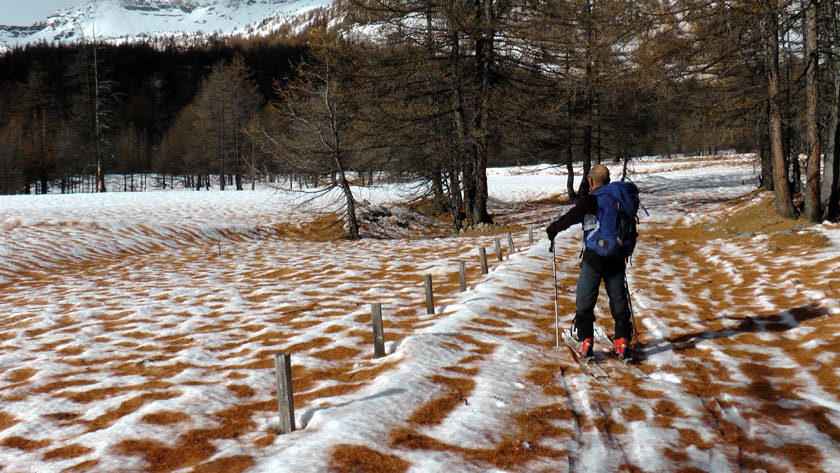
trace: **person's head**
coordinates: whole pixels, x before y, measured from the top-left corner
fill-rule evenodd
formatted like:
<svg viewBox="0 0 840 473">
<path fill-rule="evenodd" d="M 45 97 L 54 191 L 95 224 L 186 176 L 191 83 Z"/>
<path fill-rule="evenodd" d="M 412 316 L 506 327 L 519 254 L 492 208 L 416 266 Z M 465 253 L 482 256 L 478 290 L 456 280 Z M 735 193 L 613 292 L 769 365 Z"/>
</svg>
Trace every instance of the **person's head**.
<svg viewBox="0 0 840 473">
<path fill-rule="evenodd" d="M 604 185 L 609 184 L 610 180 L 609 169 L 603 165 L 599 164 L 592 167 L 589 172 L 587 178 L 589 180 L 589 184 L 590 190 L 593 190 Z"/>
</svg>

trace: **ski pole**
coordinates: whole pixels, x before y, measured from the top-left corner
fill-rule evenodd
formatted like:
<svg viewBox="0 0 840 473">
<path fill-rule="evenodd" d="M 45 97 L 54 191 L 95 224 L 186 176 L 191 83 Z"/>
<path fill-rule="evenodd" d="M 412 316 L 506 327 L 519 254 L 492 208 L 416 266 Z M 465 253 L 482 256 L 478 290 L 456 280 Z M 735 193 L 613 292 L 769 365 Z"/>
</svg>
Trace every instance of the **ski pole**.
<svg viewBox="0 0 840 473">
<path fill-rule="evenodd" d="M 626 270 L 625 269 L 624 282 L 625 288 L 627 295 L 628 302 L 628 306 L 630 310 L 631 317 L 631 321 L 633 328 L 633 336 L 635 336 L 635 340 L 638 345 L 640 342 L 638 332 L 636 325 L 635 318 L 634 310 L 633 309 L 631 296 L 626 274 Z"/>
<path fill-rule="evenodd" d="M 555 326 L 555 348 L 559 350 L 559 322 L 558 315 L 557 298 L 558 298 L 557 287 L 556 257 L 554 250 L 554 240 L 551 240 L 549 250 L 552 256 L 553 270 L 554 294 L 554 304 Z"/>
</svg>

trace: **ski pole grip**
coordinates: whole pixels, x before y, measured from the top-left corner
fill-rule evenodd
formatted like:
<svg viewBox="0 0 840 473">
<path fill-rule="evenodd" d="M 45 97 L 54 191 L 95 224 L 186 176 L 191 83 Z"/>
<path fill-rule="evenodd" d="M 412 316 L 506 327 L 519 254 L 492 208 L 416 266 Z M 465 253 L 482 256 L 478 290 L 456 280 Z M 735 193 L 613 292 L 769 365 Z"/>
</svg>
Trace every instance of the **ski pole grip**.
<svg viewBox="0 0 840 473">
<path fill-rule="evenodd" d="M 550 253 L 554 253 L 554 242 L 553 238 L 550 242 L 549 251 Z"/>
</svg>

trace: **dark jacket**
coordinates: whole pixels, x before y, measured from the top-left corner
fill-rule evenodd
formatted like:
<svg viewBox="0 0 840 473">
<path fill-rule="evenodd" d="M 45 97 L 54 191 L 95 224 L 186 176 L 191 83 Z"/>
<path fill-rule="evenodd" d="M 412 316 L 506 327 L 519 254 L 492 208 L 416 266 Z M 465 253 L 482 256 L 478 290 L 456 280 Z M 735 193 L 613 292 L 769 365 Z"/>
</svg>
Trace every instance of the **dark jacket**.
<svg viewBox="0 0 840 473">
<path fill-rule="evenodd" d="M 596 215 L 598 210 L 597 196 L 591 193 L 578 200 L 574 207 L 550 224 L 545 230 L 550 241 L 553 241 L 557 234 L 567 229 L 576 224 L 582 224 L 586 215 Z M 621 258 L 614 258 L 602 256 L 589 248 L 585 248 L 583 252 L 583 261 L 594 270 L 601 274 L 605 274 L 617 271 L 623 272 L 625 267 L 625 261 Z"/>
</svg>

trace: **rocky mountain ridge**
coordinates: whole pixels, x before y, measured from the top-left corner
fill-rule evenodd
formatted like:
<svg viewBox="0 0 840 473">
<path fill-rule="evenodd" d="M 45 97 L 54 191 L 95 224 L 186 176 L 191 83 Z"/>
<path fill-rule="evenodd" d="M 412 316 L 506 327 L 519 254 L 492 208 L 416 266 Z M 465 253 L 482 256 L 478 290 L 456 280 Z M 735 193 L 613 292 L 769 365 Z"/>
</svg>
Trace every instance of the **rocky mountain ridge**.
<svg viewBox="0 0 840 473">
<path fill-rule="evenodd" d="M 268 32 L 293 19 L 315 9 L 331 7 L 332 0 L 80 0 L 77 5 L 55 12 L 43 20 L 31 25 L 0 25 L 0 51 L 17 46 L 44 42 L 49 43 L 70 42 L 94 39 L 115 42 L 137 40 L 153 37 L 186 37 L 239 34 L 248 36 Z"/>
</svg>

